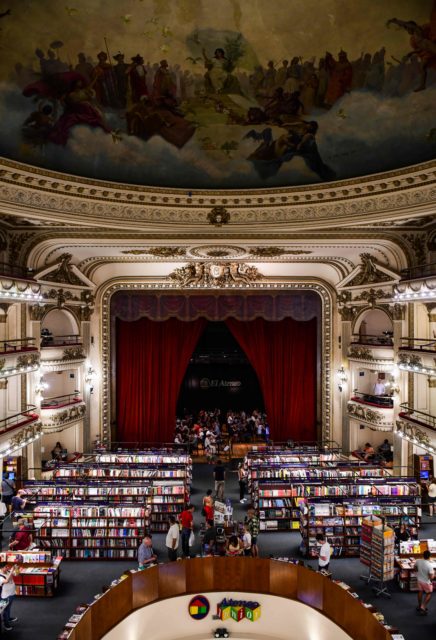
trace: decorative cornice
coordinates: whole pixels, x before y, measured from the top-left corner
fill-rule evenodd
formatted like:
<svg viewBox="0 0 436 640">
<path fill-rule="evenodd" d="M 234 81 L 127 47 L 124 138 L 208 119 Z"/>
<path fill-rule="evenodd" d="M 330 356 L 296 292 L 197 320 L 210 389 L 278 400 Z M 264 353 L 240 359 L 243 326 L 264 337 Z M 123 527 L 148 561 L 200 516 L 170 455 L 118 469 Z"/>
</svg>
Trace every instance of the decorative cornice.
<svg viewBox="0 0 436 640">
<path fill-rule="evenodd" d="M 86 411 L 86 407 L 85 403 L 78 404 L 59 410 L 48 415 L 44 415 L 45 411 L 41 416 L 42 426 L 44 433 L 49 433 L 61 431 L 70 426 L 74 423 L 84 418 Z"/>
<path fill-rule="evenodd" d="M 370 361 L 375 360 L 371 350 L 369 348 L 361 346 L 356 346 L 354 345 L 349 347 L 349 358 L 367 360 L 365 361 Z"/>
<path fill-rule="evenodd" d="M 146 225 L 161 226 L 181 226 L 210 227 L 206 217 L 211 207 L 222 206 L 229 208 L 233 227 L 240 225 L 261 226 L 283 224 L 293 226 L 330 226 L 333 220 L 355 222 L 386 221 L 386 216 L 398 219 L 399 215 L 411 217 L 431 213 L 430 208 L 436 199 L 436 174 L 433 161 L 401 170 L 333 183 L 280 189 L 266 189 L 247 191 L 197 191 L 187 194 L 186 190 L 147 188 L 79 178 L 32 167 L 12 161 L 3 160 L 0 171 L 0 200 L 4 214 L 29 216 L 51 221 L 60 217 L 83 224 L 98 223 L 122 226 L 130 225 L 137 229 Z"/>
<path fill-rule="evenodd" d="M 240 262 L 224 262 L 218 263 L 196 262 L 190 262 L 186 266 L 174 270 L 169 276 L 180 288 L 217 288 L 249 286 L 257 281 L 261 281 L 263 277 L 256 267 Z"/>
<path fill-rule="evenodd" d="M 381 411 L 376 410 L 353 401 L 348 401 L 347 408 L 348 415 L 353 418 L 369 424 L 373 428 L 383 431 L 392 430 L 394 425 L 393 418 L 393 410 L 391 409 L 390 419 Z"/>
</svg>

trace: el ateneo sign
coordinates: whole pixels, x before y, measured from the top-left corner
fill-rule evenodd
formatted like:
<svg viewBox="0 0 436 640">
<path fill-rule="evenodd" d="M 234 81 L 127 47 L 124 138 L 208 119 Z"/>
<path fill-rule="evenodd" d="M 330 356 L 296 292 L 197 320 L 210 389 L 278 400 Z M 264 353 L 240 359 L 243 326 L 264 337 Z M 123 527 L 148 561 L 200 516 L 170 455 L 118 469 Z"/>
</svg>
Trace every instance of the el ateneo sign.
<svg viewBox="0 0 436 640">
<path fill-rule="evenodd" d="M 242 386 L 242 382 L 238 380 L 211 379 L 207 378 L 202 378 L 199 384 L 200 388 L 204 390 L 208 390 L 214 388 L 219 388 L 238 389 Z"/>
</svg>

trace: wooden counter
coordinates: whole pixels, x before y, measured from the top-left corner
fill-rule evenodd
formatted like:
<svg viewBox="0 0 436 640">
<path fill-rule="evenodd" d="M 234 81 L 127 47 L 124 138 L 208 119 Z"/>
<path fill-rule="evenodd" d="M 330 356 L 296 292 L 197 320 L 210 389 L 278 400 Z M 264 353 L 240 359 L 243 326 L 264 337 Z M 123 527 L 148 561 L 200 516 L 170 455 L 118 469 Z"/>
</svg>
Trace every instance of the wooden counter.
<svg viewBox="0 0 436 640">
<path fill-rule="evenodd" d="M 221 558 L 209 557 L 158 565 L 147 570 L 133 573 L 109 590 L 91 605 L 68 637 L 72 640 L 98 640 L 133 611 L 154 602 L 179 595 L 224 591 L 228 590 L 285 597 L 303 603 L 316 609 L 340 627 L 355 640 L 391 640 L 391 633 L 380 624 L 369 610 L 363 606 L 344 589 L 320 574 L 304 567 L 279 561 L 260 558 Z"/>
</svg>

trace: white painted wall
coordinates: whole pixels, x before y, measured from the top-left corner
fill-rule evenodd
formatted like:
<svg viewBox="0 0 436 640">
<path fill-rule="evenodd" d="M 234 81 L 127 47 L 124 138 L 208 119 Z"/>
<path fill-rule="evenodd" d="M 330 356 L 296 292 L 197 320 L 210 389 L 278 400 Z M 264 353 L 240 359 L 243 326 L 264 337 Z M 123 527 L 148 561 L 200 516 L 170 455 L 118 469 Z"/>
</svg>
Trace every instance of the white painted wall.
<svg viewBox="0 0 436 640">
<path fill-rule="evenodd" d="M 234 592 L 204 594 L 210 602 L 211 610 L 207 617 L 200 621 L 193 620 L 188 613 L 188 605 L 193 596 L 181 596 L 168 599 L 142 608 L 133 613 L 103 637 L 103 640 L 142 640 L 146 638 L 154 640 L 204 640 L 212 638 L 212 631 L 219 627 L 225 627 L 230 631 L 232 640 L 349 640 L 350 636 L 322 614 L 308 606 L 298 602 L 275 596 L 247 594 Z M 216 606 L 224 597 L 248 601 L 257 600 L 261 605 L 261 617 L 255 622 L 244 620 L 237 622 L 230 620 L 213 620 L 212 615 L 216 613 Z"/>
</svg>

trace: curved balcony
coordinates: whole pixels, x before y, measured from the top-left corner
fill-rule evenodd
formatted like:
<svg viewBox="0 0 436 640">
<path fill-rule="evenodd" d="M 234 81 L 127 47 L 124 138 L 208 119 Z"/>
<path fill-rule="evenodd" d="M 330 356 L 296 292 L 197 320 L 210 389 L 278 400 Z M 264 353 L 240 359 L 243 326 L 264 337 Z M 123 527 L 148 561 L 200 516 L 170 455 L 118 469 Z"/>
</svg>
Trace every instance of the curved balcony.
<svg viewBox="0 0 436 640">
<path fill-rule="evenodd" d="M 398 354 L 398 359 L 397 363 L 399 368 L 405 371 L 433 376 L 436 375 L 436 364 L 435 360 L 436 350 L 436 340 L 427 338 L 410 338 L 406 337 L 401 339 L 401 345 Z"/>
<path fill-rule="evenodd" d="M 41 336 L 41 363 L 45 371 L 50 370 L 54 371 L 77 367 L 77 365 L 82 363 L 86 359 L 86 354 L 83 348 L 81 335 L 75 334 L 69 334 L 67 335 L 59 335 Z"/>
<path fill-rule="evenodd" d="M 41 285 L 34 280 L 31 270 L 12 264 L 0 262 L 0 299 L 10 302 L 27 301 L 37 301 L 42 300 L 41 291 Z"/>
<path fill-rule="evenodd" d="M 384 395 L 380 396 L 376 395 L 363 393 L 356 390 L 354 390 L 351 400 L 357 402 L 370 406 L 373 406 L 382 409 L 386 408 L 388 409 L 392 409 L 394 405 L 393 397 L 388 395 Z"/>
<path fill-rule="evenodd" d="M 69 334 L 65 335 L 41 335 L 41 348 L 63 347 L 70 346 L 75 346 L 82 345 L 82 337 L 78 334 Z"/>
<path fill-rule="evenodd" d="M 401 410 L 399 413 L 398 417 L 402 419 L 425 428 L 433 432 L 433 434 L 436 434 L 436 416 L 434 416 L 425 412 L 417 410 L 410 406 L 406 403 L 402 403 L 400 406 Z"/>
<path fill-rule="evenodd" d="M 420 265 L 401 271 L 401 281 L 396 285 L 394 298 L 396 301 L 433 300 L 436 296 L 436 263 L 431 263 Z"/>
<path fill-rule="evenodd" d="M 82 402 L 81 398 L 79 396 L 79 391 L 77 390 L 72 393 L 48 398 L 43 398 L 41 402 L 41 410 L 52 409 L 56 408 L 56 409 L 68 406 Z"/>
<path fill-rule="evenodd" d="M 347 635 L 355 640 L 390 640 L 397 630 L 378 621 L 371 606 L 365 606 L 351 594 L 351 590 L 336 584 L 320 573 L 292 563 L 260 558 L 229 558 L 207 557 L 157 565 L 143 571 L 131 571 L 88 605 L 74 628 L 69 630 L 71 639 L 88 638 L 114 640 L 128 637 L 132 640 L 143 638 L 144 628 L 152 638 L 211 638 L 211 627 L 225 627 L 228 614 L 232 638 L 247 637 L 247 629 L 242 618 L 246 617 L 255 627 L 253 636 L 250 628 L 249 636 L 264 640 L 271 638 L 289 638 L 289 620 L 293 620 L 293 636 L 306 640 L 316 637 L 320 640 L 333 637 L 340 639 Z M 210 613 L 206 612 L 203 620 L 193 620 L 187 613 L 191 598 L 197 594 L 205 594 L 210 604 Z M 212 619 L 224 597 L 247 601 L 249 612 L 240 606 L 234 611 L 222 611 L 222 619 Z M 186 612 L 182 628 L 180 624 L 180 611 Z M 235 624 L 242 625 L 240 632 Z M 168 623 L 162 626 L 163 618 Z"/>
<path fill-rule="evenodd" d="M 80 398 L 78 390 L 73 393 L 44 399 L 41 401 L 41 421 L 44 432 L 54 432 L 61 431 L 79 421 L 85 416 L 86 410 L 85 402 Z"/>
<path fill-rule="evenodd" d="M 15 431 L 31 424 L 39 420 L 39 416 L 36 412 L 36 405 L 27 405 L 27 410 L 13 415 L 6 418 L 0 420 L 0 436 L 6 433 L 11 433 L 9 432 Z"/>
<path fill-rule="evenodd" d="M 369 335 L 353 334 L 351 337 L 351 344 L 357 344 L 365 346 L 393 346 L 393 333 L 388 331 L 381 334 L 367 334 Z"/>
<path fill-rule="evenodd" d="M 13 354 L 31 351 L 38 351 L 38 348 L 36 344 L 36 338 L 32 337 L 27 337 L 20 339 L 12 339 L 0 341 L 0 356 Z"/>
<path fill-rule="evenodd" d="M 372 398 L 382 398 L 366 394 L 361 394 L 352 397 L 347 404 L 347 411 L 349 418 L 357 422 L 367 424 L 371 429 L 379 431 L 392 431 L 394 426 L 394 413 L 393 404 L 389 406 L 362 401 L 359 396 L 366 396 Z"/>
<path fill-rule="evenodd" d="M 436 353 L 436 339 L 429 339 L 413 338 L 405 337 L 401 339 L 401 343 L 400 350 L 410 350 L 414 351 Z"/>
<path fill-rule="evenodd" d="M 394 354 L 393 347 L 393 338 L 390 332 L 379 334 L 370 334 L 366 335 L 356 334 L 352 335 L 350 344 L 348 350 L 348 356 L 349 360 L 372 365 L 374 362 L 377 366 L 376 369 L 383 370 L 392 366 Z"/>
</svg>

